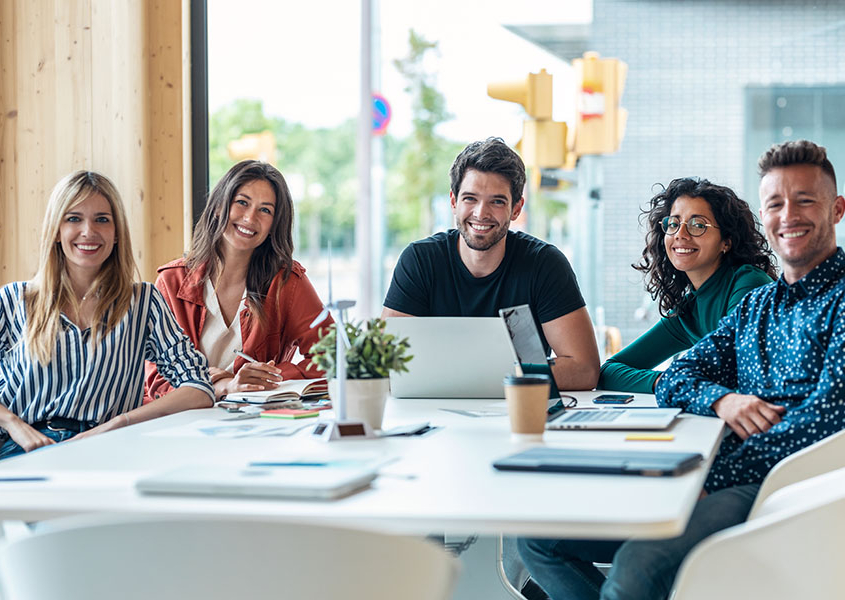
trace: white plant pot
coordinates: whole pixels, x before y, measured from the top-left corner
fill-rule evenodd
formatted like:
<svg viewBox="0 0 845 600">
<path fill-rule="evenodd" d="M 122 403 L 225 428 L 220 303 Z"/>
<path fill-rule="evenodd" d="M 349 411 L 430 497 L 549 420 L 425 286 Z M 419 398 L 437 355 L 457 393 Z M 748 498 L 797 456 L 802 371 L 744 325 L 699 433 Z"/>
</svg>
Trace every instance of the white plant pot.
<svg viewBox="0 0 845 600">
<path fill-rule="evenodd" d="M 359 420 L 368 424 L 373 429 L 381 429 L 385 405 L 389 390 L 389 379 L 385 378 L 378 379 L 346 379 L 346 392 L 345 399 L 347 420 Z M 328 382 L 330 399 L 334 402 L 338 393 L 338 379 L 332 379 Z"/>
</svg>

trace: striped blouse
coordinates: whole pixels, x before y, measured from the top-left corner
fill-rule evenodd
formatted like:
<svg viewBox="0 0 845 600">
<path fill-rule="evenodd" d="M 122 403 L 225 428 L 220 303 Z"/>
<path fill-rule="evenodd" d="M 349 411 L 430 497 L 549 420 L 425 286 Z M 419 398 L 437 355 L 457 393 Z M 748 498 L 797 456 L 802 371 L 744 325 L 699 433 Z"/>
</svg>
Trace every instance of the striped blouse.
<svg viewBox="0 0 845 600">
<path fill-rule="evenodd" d="M 90 343 L 91 329 L 81 330 L 63 315 L 51 362 L 44 367 L 30 356 L 25 338 L 26 308 L 23 300 L 25 282 L 15 282 L 0 288 L 0 403 L 27 423 L 33 423 L 55 417 L 102 423 L 141 405 L 144 391 L 144 359 L 155 362 L 161 375 L 174 387 L 184 385 L 201 389 L 214 398 L 205 357 L 194 348 L 177 323 L 160 293 L 151 283 L 136 284 L 128 312 L 115 328 L 94 345 Z"/>
</svg>

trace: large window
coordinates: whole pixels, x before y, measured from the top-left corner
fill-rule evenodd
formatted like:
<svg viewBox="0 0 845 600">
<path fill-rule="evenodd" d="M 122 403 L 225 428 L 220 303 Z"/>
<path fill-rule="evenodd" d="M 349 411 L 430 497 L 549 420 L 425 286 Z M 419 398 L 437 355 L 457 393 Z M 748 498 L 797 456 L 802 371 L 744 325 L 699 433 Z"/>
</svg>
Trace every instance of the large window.
<svg viewBox="0 0 845 600">
<path fill-rule="evenodd" d="M 770 145 L 788 139 L 808 139 L 826 147 L 829 155 L 834 160 L 839 159 L 839 164 L 833 164 L 840 169 L 839 178 L 840 191 L 844 189 L 842 181 L 845 176 L 845 165 L 842 161 L 845 156 L 845 85 L 827 85 L 823 86 L 750 86 L 746 92 L 747 129 L 745 155 L 745 193 L 751 204 L 758 207 L 756 160 Z M 841 244 L 845 238 L 845 223 L 840 222 L 836 231 Z"/>
<path fill-rule="evenodd" d="M 556 77 L 555 96 L 571 110 L 576 85 L 569 62 L 589 49 L 625 61 L 629 67 L 622 102 L 629 115 L 622 149 L 591 161 L 599 176 L 585 179 L 582 167 L 531 179 L 537 188 L 529 194 L 526 219 L 516 225 L 559 246 L 570 258 L 586 290 L 598 289 L 607 324 L 619 327 L 626 344 L 654 323 L 659 315 L 643 288 L 642 276 L 630 267 L 640 259 L 645 239 L 639 216 L 657 185 L 681 176 L 699 176 L 733 188 L 756 207 L 756 158 L 770 143 L 806 137 L 825 145 L 845 180 L 845 62 L 845 4 L 833 2 L 762 0 L 671 2 L 664 0 L 595 0 L 582 2 L 489 0 L 367 0 L 374 16 L 368 26 L 372 90 L 386 97 L 393 111 L 386 135 L 372 138 L 370 238 L 363 241 L 379 249 L 368 264 L 359 264 L 359 139 L 362 1 L 328 0 L 267 2 L 217 0 L 208 3 L 210 177 L 213 183 L 250 143 L 266 132 L 273 135 L 266 158 L 275 161 L 293 189 L 296 203 L 296 258 L 305 265 L 321 296 L 326 294 L 326 247 L 333 246 L 337 292 L 361 300 L 364 274 L 375 282 L 369 305 L 358 307 L 357 316 L 375 315 L 398 253 L 408 242 L 452 225 L 447 169 L 458 150 L 471 141 L 497 134 L 514 146 L 520 138 L 524 113 L 518 106 L 488 98 L 485 88 L 489 82 L 523 77 L 544 67 Z M 583 197 L 592 200 L 590 212 L 571 210 Z M 590 252 L 602 257 L 598 266 L 584 259 Z"/>
<path fill-rule="evenodd" d="M 355 222 L 360 219 L 360 153 L 359 120 L 362 77 L 361 39 L 362 3 L 337 0 L 297 2 L 222 1 L 208 2 L 209 142 L 210 183 L 214 184 L 236 160 L 252 155 L 272 162 L 283 172 L 294 195 L 296 259 L 303 263 L 321 295 L 327 293 L 326 250 L 331 244 L 335 293 L 361 300 L 364 274 L 374 282 L 369 306 L 358 306 L 357 316 L 377 315 L 398 254 L 409 242 L 453 226 L 449 197 L 449 168 L 457 153 L 470 141 L 498 135 L 514 146 L 521 136 L 523 115 L 519 106 L 491 99 L 485 92 L 488 82 L 523 77 L 544 67 L 565 82 L 572 72 L 568 63 L 506 29 L 503 24 L 526 18 L 587 22 L 591 3 L 535 2 L 521 8 L 503 0 L 453 2 L 448 0 L 371 2 L 372 18 L 368 26 L 372 52 L 370 71 L 372 90 L 387 99 L 393 112 L 385 135 L 372 137 L 370 236 L 378 239 L 370 264 L 360 265 Z M 551 189 L 536 196 L 528 205 L 528 219 L 516 224 L 566 246 L 566 196 Z M 573 100 L 561 97 L 563 106 Z"/>
</svg>

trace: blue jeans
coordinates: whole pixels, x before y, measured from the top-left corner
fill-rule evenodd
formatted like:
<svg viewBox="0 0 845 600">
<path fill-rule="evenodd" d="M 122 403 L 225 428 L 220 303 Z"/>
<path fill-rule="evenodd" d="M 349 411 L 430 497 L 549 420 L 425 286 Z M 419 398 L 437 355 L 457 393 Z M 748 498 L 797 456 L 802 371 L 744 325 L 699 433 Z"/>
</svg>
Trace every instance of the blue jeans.
<svg viewBox="0 0 845 600">
<path fill-rule="evenodd" d="M 20 446 L 9 437 L 1 437 L 0 441 L 2 441 L 2 445 L 0 445 L 0 460 L 1 460 L 25 453 L 21 446 Z M 69 439 L 74 436 L 77 432 L 65 430 L 54 431 L 45 427 L 38 430 L 44 435 L 54 440 L 58 443 Z"/>
<path fill-rule="evenodd" d="M 596 599 L 613 600 L 651 600 L 668 596 L 681 562 L 696 544 L 712 534 L 745 521 L 759 489 L 759 483 L 718 490 L 697 502 L 684 533 L 675 538 L 655 540 L 605 541 L 540 539 L 522 538 L 518 540 L 519 553 L 534 580 L 554 600 Z M 592 562 L 611 562 L 613 566 L 606 579 L 594 566 Z"/>
</svg>

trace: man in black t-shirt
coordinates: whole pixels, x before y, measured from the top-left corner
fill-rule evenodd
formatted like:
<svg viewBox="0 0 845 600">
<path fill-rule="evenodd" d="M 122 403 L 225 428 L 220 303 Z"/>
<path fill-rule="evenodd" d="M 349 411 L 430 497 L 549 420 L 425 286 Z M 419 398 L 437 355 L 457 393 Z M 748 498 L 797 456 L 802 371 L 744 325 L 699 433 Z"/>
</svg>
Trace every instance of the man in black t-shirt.
<svg viewBox="0 0 845 600">
<path fill-rule="evenodd" d="M 404 250 L 395 268 L 392 281 L 384 302 L 383 317 L 408 316 L 498 316 L 499 309 L 522 304 L 530 306 L 547 351 L 552 350 L 556 357 L 553 371 L 557 385 L 562 390 L 591 389 L 596 385 L 599 371 L 598 352 L 591 322 L 573 272 L 566 258 L 556 247 L 524 233 L 509 231 L 509 224 L 520 215 L 524 202 L 525 167 L 520 157 L 499 138 L 490 138 L 485 141 L 472 143 L 459 154 L 450 170 L 451 184 L 450 200 L 457 227 L 413 243 Z"/>
</svg>

